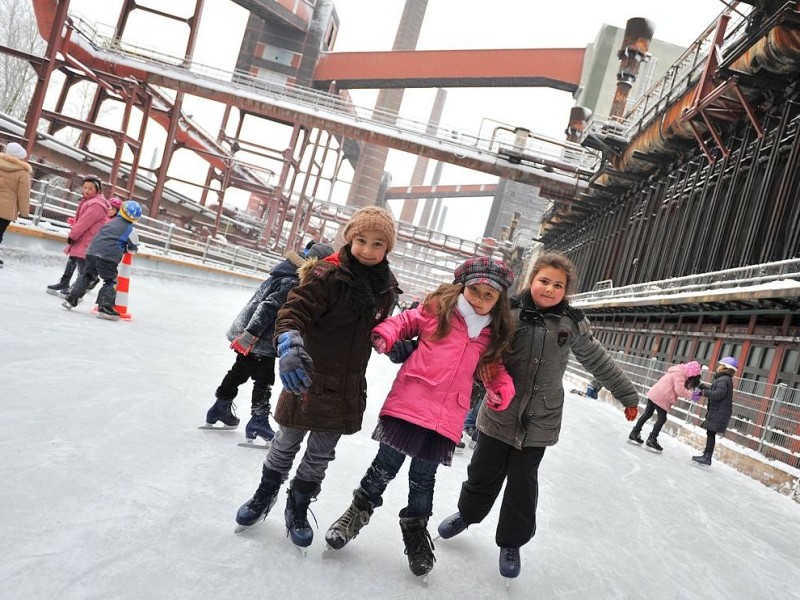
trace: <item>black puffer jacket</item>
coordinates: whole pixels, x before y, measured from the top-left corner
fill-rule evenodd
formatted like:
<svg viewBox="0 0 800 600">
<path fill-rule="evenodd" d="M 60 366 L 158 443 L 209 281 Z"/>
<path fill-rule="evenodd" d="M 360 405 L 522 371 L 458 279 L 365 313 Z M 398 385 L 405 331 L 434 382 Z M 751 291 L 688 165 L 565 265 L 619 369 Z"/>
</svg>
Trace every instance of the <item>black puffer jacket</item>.
<svg viewBox="0 0 800 600">
<path fill-rule="evenodd" d="M 282 390 L 276 406 L 275 419 L 280 425 L 317 431 L 351 434 L 360 430 L 366 403 L 366 367 L 372 352 L 370 334 L 373 327 L 390 315 L 400 291 L 394 275 L 389 271 L 382 290 L 376 294 L 376 305 L 369 315 L 354 308 L 354 303 L 350 296 L 351 289 L 357 286 L 348 254 L 343 247 L 339 253 L 317 263 L 303 279 L 300 285 L 291 290 L 287 301 L 279 311 L 275 327 L 275 338 L 290 330 L 298 330 L 303 337 L 305 350 L 312 358 L 314 365 L 311 389 L 301 396 Z"/>
<path fill-rule="evenodd" d="M 479 414 L 477 424 L 479 430 L 516 448 L 551 446 L 558 442 L 562 419 L 564 398 L 563 379 L 570 353 L 626 407 L 638 405 L 638 394 L 632 383 L 592 334 L 589 322 L 580 311 L 569 306 L 567 300 L 548 310 L 541 310 L 534 305 L 529 292 L 525 292 L 512 299 L 512 314 L 515 318 L 516 326 L 510 353 L 504 357 L 504 363 L 514 382 L 516 394 L 508 408 L 500 412 L 489 409 L 484 402 Z"/>
<path fill-rule="evenodd" d="M 732 415 L 733 391 L 733 384 L 731 375 L 725 371 L 720 373 L 715 373 L 712 383 L 710 387 L 706 384 L 702 385 L 703 389 L 701 393 L 708 398 L 707 411 L 706 417 L 701 426 L 709 431 L 724 434 L 726 430 Z"/>
</svg>

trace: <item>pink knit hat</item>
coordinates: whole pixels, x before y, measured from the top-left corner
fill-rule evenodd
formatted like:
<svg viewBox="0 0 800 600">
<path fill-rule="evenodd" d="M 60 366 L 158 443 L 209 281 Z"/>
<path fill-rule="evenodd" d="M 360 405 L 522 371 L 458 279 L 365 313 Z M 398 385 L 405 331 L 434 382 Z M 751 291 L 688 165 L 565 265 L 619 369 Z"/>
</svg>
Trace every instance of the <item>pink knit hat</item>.
<svg viewBox="0 0 800 600">
<path fill-rule="evenodd" d="M 697 361 L 692 361 L 681 365 L 681 366 L 684 373 L 686 377 L 692 377 L 701 375 L 702 370 L 700 365 Z"/>
</svg>

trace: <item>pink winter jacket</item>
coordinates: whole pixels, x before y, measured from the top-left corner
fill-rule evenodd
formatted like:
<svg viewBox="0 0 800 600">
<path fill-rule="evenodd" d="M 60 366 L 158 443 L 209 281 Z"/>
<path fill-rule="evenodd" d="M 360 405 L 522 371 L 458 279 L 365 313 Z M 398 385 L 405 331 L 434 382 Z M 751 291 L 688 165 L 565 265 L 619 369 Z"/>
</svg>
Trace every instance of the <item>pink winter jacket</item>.
<svg viewBox="0 0 800 600">
<path fill-rule="evenodd" d="M 411 339 L 419 335 L 419 345 L 403 364 L 383 405 L 379 416 L 395 417 L 436 432 L 458 443 L 461 437 L 465 416 L 469 409 L 473 377 L 482 353 L 490 343 L 490 328 L 484 328 L 476 338 L 469 339 L 465 320 L 458 310 L 454 310 L 449 334 L 440 339 L 432 339 L 437 329 L 437 318 L 421 306 L 387 319 L 373 329 L 373 333 L 381 336 L 389 348 L 398 340 Z M 510 376 L 501 363 L 498 376 L 486 385 L 487 389 L 497 394 L 504 400 L 514 397 L 514 386 Z"/>
<path fill-rule="evenodd" d="M 674 365 L 668 369 L 664 375 L 651 387 L 647 394 L 647 398 L 663 409 L 669 411 L 679 396 L 689 398 L 693 390 L 685 389 L 685 384 L 687 377 L 682 365 Z"/>
<path fill-rule="evenodd" d="M 103 195 L 99 194 L 79 203 L 77 210 L 68 235 L 75 243 L 64 247 L 64 253 L 72 257 L 85 258 L 88 247 L 91 241 L 100 229 L 108 220 L 108 213 L 110 205 Z"/>
</svg>

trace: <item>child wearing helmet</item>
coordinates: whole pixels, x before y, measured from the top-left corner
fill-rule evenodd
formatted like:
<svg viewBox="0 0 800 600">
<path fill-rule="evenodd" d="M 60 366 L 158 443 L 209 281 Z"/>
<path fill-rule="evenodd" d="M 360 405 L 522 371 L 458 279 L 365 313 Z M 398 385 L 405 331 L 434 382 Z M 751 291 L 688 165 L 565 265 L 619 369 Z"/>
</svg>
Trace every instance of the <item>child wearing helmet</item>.
<svg viewBox="0 0 800 600">
<path fill-rule="evenodd" d="M 100 277 L 103 281 L 103 285 L 97 295 L 98 317 L 117 321 L 120 315 L 114 308 L 116 301 L 117 268 L 125 252 L 132 253 L 138 251 L 138 236 L 133 225 L 142 216 L 142 210 L 138 202 L 130 200 L 122 203 L 118 214 L 104 225 L 93 239 L 86 252 L 86 263 L 83 273 L 69 291 L 62 306 L 70 310 L 75 307 L 87 291 L 92 281 Z"/>
<path fill-rule="evenodd" d="M 100 229 L 108 220 L 110 207 L 108 201 L 102 194 L 102 185 L 100 179 L 94 175 L 87 175 L 83 177 L 82 190 L 82 196 L 78 203 L 75 216 L 67 219 L 67 223 L 71 226 L 67 238 L 68 244 L 64 249 L 64 253 L 68 255 L 68 261 L 61 278 L 57 283 L 47 286 L 46 290 L 47 294 L 64 296 L 69 290 L 71 277 L 77 268 L 80 277 L 84 269 L 87 248 L 94 237 Z"/>
<path fill-rule="evenodd" d="M 707 432 L 707 440 L 703 454 L 691 457 L 693 461 L 702 465 L 710 466 L 715 444 L 716 435 L 725 433 L 732 415 L 733 393 L 733 383 L 732 378 L 737 372 L 739 365 L 738 360 L 733 357 L 724 357 L 718 362 L 713 378 L 712 384 L 701 383 L 698 390 L 693 394 L 692 399 L 697 400 L 704 395 L 707 399 L 707 411 L 705 419 L 701 425 Z"/>
<path fill-rule="evenodd" d="M 679 396 L 687 398 L 691 398 L 691 393 L 700 384 L 701 366 L 696 360 L 687 363 L 672 366 L 666 372 L 649 390 L 647 394 L 647 401 L 645 409 L 628 437 L 629 440 L 637 444 L 642 445 L 643 441 L 640 434 L 645 423 L 657 412 L 657 420 L 647 440 L 646 446 L 651 449 L 660 452 L 664 449 L 658 444 L 657 439 L 661 429 L 667 420 L 667 414 Z"/>
</svg>

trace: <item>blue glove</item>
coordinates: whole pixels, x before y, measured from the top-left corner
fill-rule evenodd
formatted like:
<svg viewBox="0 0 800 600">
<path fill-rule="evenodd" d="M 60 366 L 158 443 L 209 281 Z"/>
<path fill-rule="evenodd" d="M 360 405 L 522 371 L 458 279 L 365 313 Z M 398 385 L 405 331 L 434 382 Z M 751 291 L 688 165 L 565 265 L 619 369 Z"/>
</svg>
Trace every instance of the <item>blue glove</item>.
<svg viewBox="0 0 800 600">
<path fill-rule="evenodd" d="M 291 330 L 280 334 L 277 338 L 277 343 L 276 348 L 279 357 L 291 348 L 298 346 L 302 348 L 304 347 L 304 342 L 302 336 L 298 330 Z"/>
<path fill-rule="evenodd" d="M 284 388 L 295 394 L 302 394 L 308 391 L 311 385 L 313 373 L 313 362 L 310 356 L 305 351 L 301 344 L 290 348 L 282 354 L 279 359 L 279 365 L 280 379 Z"/>
<path fill-rule="evenodd" d="M 586 392 L 586 396 L 595 399 L 599 398 L 598 397 L 598 392 L 595 388 L 590 385 L 591 386 L 587 386 Z"/>
<path fill-rule="evenodd" d="M 398 340 L 393 345 L 391 349 L 386 353 L 391 362 L 398 364 L 405 362 L 414 350 L 417 348 L 418 344 L 417 340 Z"/>
</svg>

